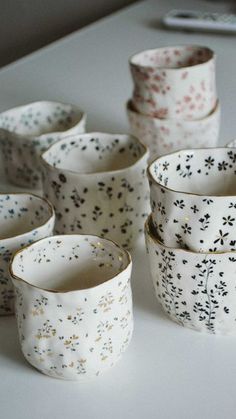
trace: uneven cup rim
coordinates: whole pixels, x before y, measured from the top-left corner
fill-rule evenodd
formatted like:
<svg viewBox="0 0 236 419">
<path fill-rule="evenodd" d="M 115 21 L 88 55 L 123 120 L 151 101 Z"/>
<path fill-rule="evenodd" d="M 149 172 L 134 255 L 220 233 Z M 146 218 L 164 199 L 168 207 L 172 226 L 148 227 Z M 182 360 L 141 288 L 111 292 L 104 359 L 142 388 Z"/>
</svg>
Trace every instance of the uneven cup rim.
<svg viewBox="0 0 236 419">
<path fill-rule="evenodd" d="M 157 48 L 151 48 L 139 51 L 132 55 L 129 59 L 129 63 L 131 67 L 134 67 L 148 70 L 149 69 L 157 69 L 161 71 L 171 72 L 182 71 L 186 69 L 195 68 L 199 66 L 207 65 L 208 63 L 216 58 L 216 55 L 214 51 L 210 48 L 206 46 L 194 44 L 181 44 L 183 45 L 173 46 L 169 46 Z M 132 62 L 136 56 L 149 52 L 154 52 L 163 50 L 168 49 L 173 49 L 178 48 L 185 49 L 187 48 L 190 47 L 207 51 L 210 53 L 210 56 L 205 62 L 190 66 L 174 67 L 159 66 L 143 65 Z"/>
<path fill-rule="evenodd" d="M 173 247 L 165 245 L 155 234 L 152 230 L 152 228 L 154 229 L 152 218 L 152 214 L 149 214 L 148 218 L 146 219 L 144 228 L 145 232 L 145 234 L 148 238 L 152 240 L 152 242 L 165 249 L 171 251 L 185 253 L 193 255 L 198 255 L 200 256 L 205 255 L 209 256 L 214 255 L 236 255 L 236 250 L 222 251 L 211 251 L 213 252 L 207 251 L 199 252 L 187 249 L 185 249 L 177 247 Z"/>
<path fill-rule="evenodd" d="M 77 176 L 81 177 L 86 176 L 92 177 L 93 176 L 109 176 L 124 173 L 132 169 L 139 165 L 143 161 L 141 160 L 146 160 L 149 156 L 149 151 L 148 147 L 135 136 L 131 134 L 119 134 L 96 132 L 86 133 L 77 134 L 63 138 L 59 140 L 55 143 L 50 145 L 40 156 L 40 160 L 44 167 L 48 168 L 53 171 L 57 171 L 59 173 L 66 173 L 72 176 Z M 82 136 L 101 135 L 105 135 L 109 135 L 113 137 L 129 137 L 135 139 L 137 143 L 143 147 L 143 154 L 132 164 L 121 169 L 105 171 L 83 172 L 79 172 L 65 168 L 59 168 L 53 165 L 47 161 L 45 157 L 48 152 L 52 150 L 52 148 L 58 146 L 61 142 L 70 140 L 77 138 L 78 136 Z"/>
<path fill-rule="evenodd" d="M 30 196 L 34 199 L 35 198 L 41 201 L 46 203 L 47 206 L 49 211 L 49 215 L 45 221 L 37 226 L 35 226 L 32 228 L 28 230 L 23 233 L 5 237 L 3 238 L 0 237 L 0 244 L 5 241 L 10 241 L 10 240 L 22 238 L 37 229 L 41 228 L 47 224 L 50 220 L 55 218 L 55 213 L 54 208 L 50 201 L 44 197 L 42 197 L 36 194 L 28 192 L 14 192 L 6 193 L 0 192 L 0 197 L 3 196 L 7 196 L 11 195 L 18 196 L 16 195 L 25 196 Z"/>
<path fill-rule="evenodd" d="M 9 270 L 10 274 L 14 279 L 27 285 L 33 288 L 50 293 L 57 294 L 65 294 L 79 292 L 83 292 L 96 289 L 114 280 L 129 268 L 132 263 L 132 259 L 130 253 L 125 249 L 120 246 L 114 241 L 110 239 L 104 238 L 100 236 L 87 234 L 80 234 L 72 233 L 74 234 L 55 235 L 47 237 L 42 238 L 36 241 L 25 246 L 18 250 L 12 255 L 9 265 Z M 92 237 L 96 239 L 106 241 L 111 243 L 125 255 L 127 259 L 127 262 L 123 268 L 118 272 L 112 276 L 108 278 L 103 282 L 97 285 L 87 288 L 78 289 L 70 290 L 59 290 L 47 288 L 43 288 L 33 284 L 20 277 L 13 272 L 13 265 L 15 258 L 19 256 L 19 254 L 31 247 L 33 247 L 40 242 L 51 240 L 57 240 L 70 237 L 76 237 L 74 236 L 83 237 Z"/>
<path fill-rule="evenodd" d="M 169 188 L 168 186 L 162 185 L 155 179 L 151 172 L 151 168 L 153 164 L 166 157 L 172 155 L 180 153 L 187 152 L 191 153 L 196 151 L 209 150 L 223 149 L 228 150 L 235 150 L 236 153 L 236 147 L 231 147 L 223 146 L 221 147 L 213 147 L 199 148 L 185 149 L 181 149 L 168 153 L 157 158 L 154 158 L 149 164 L 146 171 L 148 179 L 153 182 L 156 186 L 166 191 L 174 194 L 178 194 L 190 196 L 195 197 L 208 197 L 213 198 L 218 200 L 228 198 L 233 198 L 231 197 L 235 195 L 218 195 L 202 194 L 183 191 L 180 191 L 176 189 Z"/>
</svg>

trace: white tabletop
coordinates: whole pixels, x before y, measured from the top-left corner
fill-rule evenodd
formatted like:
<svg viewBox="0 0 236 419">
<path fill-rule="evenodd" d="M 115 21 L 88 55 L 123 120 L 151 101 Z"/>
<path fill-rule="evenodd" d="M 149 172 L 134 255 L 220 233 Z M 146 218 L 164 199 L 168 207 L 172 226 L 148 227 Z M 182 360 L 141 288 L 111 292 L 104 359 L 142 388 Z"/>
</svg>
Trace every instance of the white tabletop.
<svg viewBox="0 0 236 419">
<path fill-rule="evenodd" d="M 117 366 L 102 376 L 88 383 L 65 382 L 46 377 L 30 367 L 22 357 L 17 338 L 14 317 L 0 318 L 0 418 L 5 419 L 68 419 L 72 418 L 91 419 L 121 419 L 165 418 L 184 419 L 235 418 L 236 406 L 236 338 L 205 335 L 183 328 L 172 322 L 163 314 L 154 296 L 143 245 L 134 254 L 133 292 L 134 296 L 135 330 L 131 345 Z M 190 43 L 207 45 L 216 51 L 218 57 L 217 68 L 218 89 L 222 107 L 221 145 L 236 137 L 235 97 L 236 87 L 236 36 L 212 35 L 167 31 L 158 27 L 158 19 L 172 7 L 180 8 L 186 6 L 186 0 L 153 0 L 137 4 L 71 35 L 5 68 L 0 71 L 0 111 L 24 103 L 40 99 L 54 99 L 78 104 L 89 113 L 88 129 L 116 132 L 128 131 L 124 104 L 131 94 L 132 86 L 128 68 L 128 57 L 139 50 L 152 47 Z M 188 0 L 188 7 L 198 10 L 226 11 L 225 6 L 212 1 Z M 1 175 L 2 190 L 8 189 Z"/>
</svg>

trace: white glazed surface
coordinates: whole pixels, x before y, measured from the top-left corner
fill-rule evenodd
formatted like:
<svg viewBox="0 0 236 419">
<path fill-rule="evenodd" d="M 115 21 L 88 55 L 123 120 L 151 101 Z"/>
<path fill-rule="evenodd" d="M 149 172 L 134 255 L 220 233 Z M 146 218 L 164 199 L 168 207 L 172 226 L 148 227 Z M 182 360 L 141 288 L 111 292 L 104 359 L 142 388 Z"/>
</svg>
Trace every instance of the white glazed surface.
<svg viewBox="0 0 236 419">
<path fill-rule="evenodd" d="M 235 233 L 236 223 L 236 218 L 235 214 L 236 206 L 236 149 L 222 148 L 202 149 L 183 150 L 158 158 L 149 166 L 148 171 L 153 222 L 162 241 L 166 246 L 179 247 L 201 252 L 210 251 L 228 251 L 236 248 L 236 237 Z"/>
<path fill-rule="evenodd" d="M 66 236 L 56 236 L 42 240 L 16 254 L 11 265 L 14 285 L 16 289 L 16 306 L 17 318 L 20 341 L 23 353 L 28 362 L 45 374 L 57 378 L 72 380 L 78 380 L 95 377 L 116 363 L 128 346 L 132 336 L 133 326 L 132 299 L 130 280 L 132 263 L 129 254 L 113 242 L 95 236 L 79 235 L 70 235 Z"/>
<path fill-rule="evenodd" d="M 134 137 L 127 135 L 96 133 L 73 136 L 66 140 L 62 140 L 49 148 L 42 156 L 44 171 L 43 188 L 45 196 L 49 198 L 55 207 L 56 215 L 55 231 L 59 234 L 72 233 L 79 233 L 94 234 L 113 239 L 125 248 L 132 248 L 142 232 L 145 219 L 149 211 L 149 191 L 146 170 L 149 154 L 145 147 Z"/>
<path fill-rule="evenodd" d="M 52 235 L 55 218 L 52 206 L 45 200 L 32 194 L 0 194 L 0 315 L 6 315 L 14 313 L 14 295 L 12 281 L 9 272 L 9 265 L 11 258 L 15 251 L 37 240 Z"/>
<path fill-rule="evenodd" d="M 132 107 L 131 101 L 129 101 L 127 105 L 127 112 L 131 134 L 140 139 L 143 143 L 147 145 L 150 151 L 150 159 L 153 159 L 182 148 L 213 147 L 217 146 L 219 136 L 220 124 L 220 106 L 218 101 L 215 110 L 206 117 L 202 119 L 189 121 L 176 119 L 160 119 L 143 115 L 135 111 Z"/>
<path fill-rule="evenodd" d="M 142 114 L 160 118 L 175 119 L 183 119 L 192 120 L 206 117 L 215 107 L 217 99 L 215 75 L 215 59 L 214 54 L 209 48 L 198 46 L 182 46 L 178 47 L 168 47 L 143 51 L 130 58 L 130 67 L 134 83 L 133 102 L 136 110 Z"/>
<path fill-rule="evenodd" d="M 79 110 L 76 106 L 62 103 L 45 101 L 39 101 L 8 110 L 0 114 L 0 145 L 4 163 L 6 176 L 11 183 L 28 188 L 41 188 L 41 176 L 39 156 L 52 144 L 61 138 L 79 133 L 85 132 L 86 115 Z"/>
<path fill-rule="evenodd" d="M 236 334 L 236 308 L 235 304 L 236 294 L 236 252 L 214 253 L 196 253 L 177 248 L 166 247 L 160 242 L 154 234 L 151 227 L 151 218 L 149 217 L 145 227 L 146 243 L 151 274 L 156 296 L 167 315 L 173 320 L 183 326 L 189 327 L 202 332 L 206 332 L 214 334 Z"/>
</svg>

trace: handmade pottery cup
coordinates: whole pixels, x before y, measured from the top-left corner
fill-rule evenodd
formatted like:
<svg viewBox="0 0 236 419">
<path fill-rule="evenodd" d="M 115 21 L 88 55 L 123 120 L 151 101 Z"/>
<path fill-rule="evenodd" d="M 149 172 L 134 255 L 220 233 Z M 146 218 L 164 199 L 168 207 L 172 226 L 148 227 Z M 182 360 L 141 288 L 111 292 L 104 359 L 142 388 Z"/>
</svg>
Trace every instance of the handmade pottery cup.
<svg viewBox="0 0 236 419">
<path fill-rule="evenodd" d="M 12 281 L 9 272 L 9 263 L 13 253 L 24 246 L 52 234 L 54 225 L 55 217 L 52 205 L 46 200 L 34 195 L 23 193 L 15 194 L 0 194 L 0 315 L 6 315 L 14 313 L 14 295 Z"/>
<path fill-rule="evenodd" d="M 42 155 L 43 177 L 43 185 L 44 195 L 49 198 L 55 207 L 56 215 L 55 231 L 59 234 L 74 233 L 94 234 L 113 239 L 125 248 L 132 248 L 143 231 L 144 220 L 149 210 L 149 190 L 146 175 L 146 169 L 148 157 L 148 152 L 145 146 L 134 137 L 127 135 L 96 133 L 90 133 L 71 137 L 70 139 L 62 140 L 53 145 Z"/>
<path fill-rule="evenodd" d="M 160 118 L 175 119 L 177 118 L 190 120 L 203 118 L 210 114 L 216 105 L 217 98 L 215 76 L 215 54 L 209 48 L 200 46 L 188 46 L 167 47 L 143 51 L 130 58 L 130 68 L 134 83 L 133 104 L 136 110 L 142 114 Z"/>
<path fill-rule="evenodd" d="M 236 296 L 236 252 L 199 253 L 185 250 L 179 248 L 167 247 L 162 244 L 153 228 L 151 217 L 149 217 L 145 227 L 146 243 L 151 274 L 152 279 L 157 299 L 161 304 L 164 310 L 171 319 L 183 326 L 189 327 L 199 331 L 212 333 L 231 334 L 236 334 L 236 308 L 235 304 Z"/>
<path fill-rule="evenodd" d="M 43 373 L 53 377 L 71 380 L 77 380 L 85 378 L 93 378 L 114 365 L 119 359 L 128 346 L 132 336 L 133 327 L 132 298 L 130 282 L 131 270 L 131 259 L 128 253 L 113 242 L 96 236 L 84 235 L 62 235 L 41 240 L 19 251 L 12 260 L 11 271 L 16 292 L 16 309 L 20 341 L 23 353 L 28 362 Z"/>
<path fill-rule="evenodd" d="M 164 245 L 172 247 L 179 247 L 199 252 L 218 251 L 227 251 L 236 249 L 236 219 L 235 215 L 236 203 L 236 148 L 230 149 L 226 148 L 217 148 L 182 150 L 156 159 L 148 168 L 148 175 L 150 186 L 151 203 L 153 220 L 157 233 Z"/>
<path fill-rule="evenodd" d="M 75 106 L 56 102 L 44 101 L 39 101 L 15 108 L 4 112 L 0 114 L 0 143 L 6 175 L 10 182 L 17 185 L 29 188 L 41 188 L 41 176 L 39 156 L 52 144 L 58 140 L 67 136 L 85 132 L 86 115 Z"/>
<path fill-rule="evenodd" d="M 195 120 L 163 119 L 142 115 L 134 110 L 130 100 L 127 104 L 127 112 L 131 134 L 140 139 L 143 143 L 147 145 L 150 151 L 150 160 L 173 151 L 184 148 L 211 147 L 215 147 L 218 142 L 220 126 L 220 106 L 218 101 L 215 108 L 210 114 L 204 118 Z"/>
</svg>

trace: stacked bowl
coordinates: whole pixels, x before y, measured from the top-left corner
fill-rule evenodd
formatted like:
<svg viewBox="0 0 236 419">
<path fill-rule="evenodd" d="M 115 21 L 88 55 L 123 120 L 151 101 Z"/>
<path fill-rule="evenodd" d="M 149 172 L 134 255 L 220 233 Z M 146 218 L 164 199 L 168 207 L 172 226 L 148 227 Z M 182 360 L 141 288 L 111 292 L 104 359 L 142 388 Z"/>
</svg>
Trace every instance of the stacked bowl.
<svg viewBox="0 0 236 419">
<path fill-rule="evenodd" d="M 183 150 L 158 158 L 148 166 L 148 175 L 151 193 L 151 204 L 152 212 L 145 225 L 146 242 L 153 283 L 157 297 L 167 314 L 181 325 L 212 333 L 232 334 L 236 332 L 236 228 L 236 148 L 224 148 Z"/>
<path fill-rule="evenodd" d="M 215 53 L 205 46 L 187 46 L 159 48 L 143 51 L 130 58 L 130 66 L 134 87 L 132 99 L 127 102 L 127 111 L 131 133 L 144 142 L 150 149 L 150 154 L 152 158 L 158 157 L 181 148 L 204 147 L 213 147 L 217 145 L 220 122 L 220 108 L 216 90 L 215 69 Z"/>
</svg>

